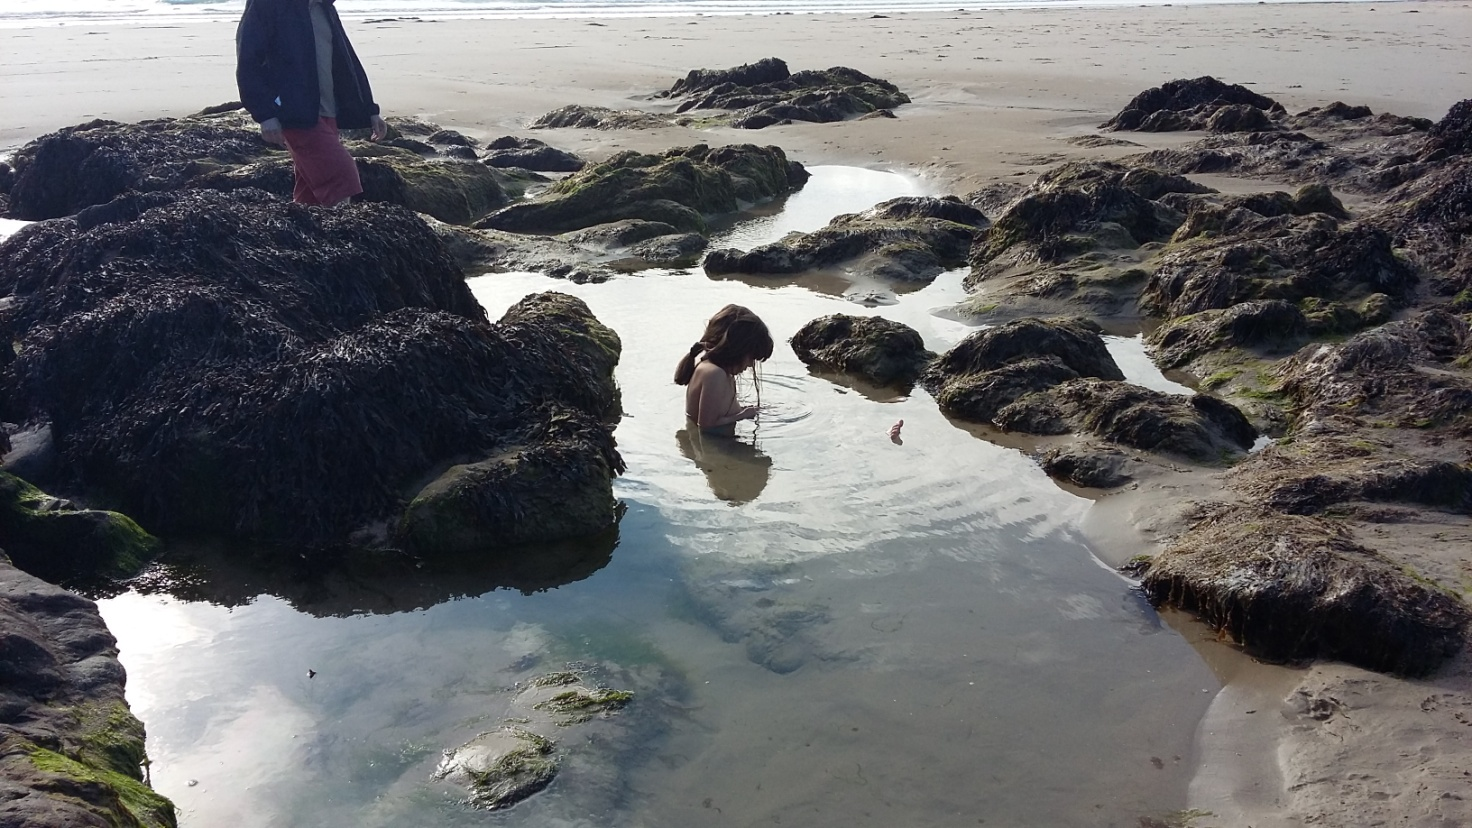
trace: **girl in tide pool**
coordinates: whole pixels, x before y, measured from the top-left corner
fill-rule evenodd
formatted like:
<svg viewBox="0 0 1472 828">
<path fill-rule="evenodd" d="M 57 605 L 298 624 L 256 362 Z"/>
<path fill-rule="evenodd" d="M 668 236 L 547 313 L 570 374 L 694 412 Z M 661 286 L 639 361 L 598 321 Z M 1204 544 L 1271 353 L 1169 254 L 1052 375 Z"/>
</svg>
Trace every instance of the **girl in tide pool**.
<svg viewBox="0 0 1472 828">
<path fill-rule="evenodd" d="M 765 323 L 749 309 L 734 304 L 725 306 L 710 319 L 701 338 L 679 362 L 674 377 L 676 383 L 686 387 L 686 416 L 702 430 L 730 430 L 737 421 L 756 418 L 758 406 L 741 406 L 737 398 L 735 377 L 772 356 L 774 343 Z M 760 400 L 760 376 L 756 376 L 758 404 Z"/>
</svg>

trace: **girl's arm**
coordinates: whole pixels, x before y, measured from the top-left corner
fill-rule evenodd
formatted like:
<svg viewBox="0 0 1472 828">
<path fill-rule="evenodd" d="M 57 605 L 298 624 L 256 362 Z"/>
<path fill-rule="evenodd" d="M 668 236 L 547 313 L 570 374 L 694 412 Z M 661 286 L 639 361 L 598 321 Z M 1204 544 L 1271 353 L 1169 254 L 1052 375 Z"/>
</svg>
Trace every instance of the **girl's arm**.
<svg viewBox="0 0 1472 828">
<path fill-rule="evenodd" d="M 740 420 L 755 418 L 757 410 L 754 406 L 741 407 L 737 404 L 734 381 L 725 371 L 716 366 L 705 363 L 698 368 L 692 381 L 696 394 L 695 421 L 702 430 L 731 425 Z"/>
</svg>

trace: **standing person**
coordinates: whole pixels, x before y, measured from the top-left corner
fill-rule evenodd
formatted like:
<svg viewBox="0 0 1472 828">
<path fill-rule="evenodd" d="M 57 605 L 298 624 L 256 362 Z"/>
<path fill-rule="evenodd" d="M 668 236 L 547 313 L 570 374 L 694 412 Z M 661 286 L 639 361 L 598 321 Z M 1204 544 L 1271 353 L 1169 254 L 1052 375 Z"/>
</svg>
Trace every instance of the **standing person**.
<svg viewBox="0 0 1472 828">
<path fill-rule="evenodd" d="M 701 338 L 679 362 L 674 377 L 675 384 L 686 386 L 686 411 L 688 419 L 705 431 L 730 428 L 739 420 L 755 419 L 759 406 L 741 406 L 737 398 L 735 377 L 772 356 L 774 343 L 765 323 L 748 308 L 732 304 L 724 307 L 710 319 Z M 758 376 L 757 383 L 758 403 L 760 398 L 760 381 Z"/>
<path fill-rule="evenodd" d="M 287 147 L 293 160 L 295 202 L 332 206 L 363 192 L 356 165 L 339 138 L 339 129 L 371 128 L 373 141 L 385 138 L 388 128 L 373 100 L 367 77 L 347 37 L 332 0 L 248 0 L 237 31 L 237 81 L 242 104 L 260 125 L 263 140 Z"/>
</svg>

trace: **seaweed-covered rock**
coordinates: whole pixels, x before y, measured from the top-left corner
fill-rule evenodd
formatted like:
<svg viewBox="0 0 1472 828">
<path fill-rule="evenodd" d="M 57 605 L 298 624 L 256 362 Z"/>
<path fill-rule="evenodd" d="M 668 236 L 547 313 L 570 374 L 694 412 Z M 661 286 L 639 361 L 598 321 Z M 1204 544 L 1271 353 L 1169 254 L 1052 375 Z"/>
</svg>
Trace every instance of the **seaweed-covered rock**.
<svg viewBox="0 0 1472 828">
<path fill-rule="evenodd" d="M 1257 436 L 1254 428 L 1237 408 L 1213 397 L 1199 394 L 1188 396 L 1168 394 L 1122 382 L 1086 378 L 1067 381 L 1049 389 L 1024 396 L 1000 410 L 992 421 L 1004 429 L 1039 435 L 1055 435 L 1081 431 L 1121 445 L 1184 457 L 1200 462 L 1213 463 L 1248 450 Z"/>
<path fill-rule="evenodd" d="M 1472 156 L 1464 155 L 1452 158 L 1387 194 L 1384 207 L 1368 219 L 1389 231 L 1410 260 L 1421 266 L 1432 295 L 1452 299 L 1463 311 L 1472 307 L 1472 211 Z"/>
<path fill-rule="evenodd" d="M 1289 396 L 1300 419 L 1351 416 L 1366 425 L 1387 425 L 1419 429 L 1446 430 L 1463 435 L 1472 434 L 1472 378 L 1464 368 L 1472 352 L 1472 333 L 1464 319 L 1443 310 L 1431 310 L 1410 319 L 1393 321 L 1355 335 L 1343 343 L 1308 346 L 1283 363 L 1279 371 L 1282 391 Z"/>
<path fill-rule="evenodd" d="M 936 388 L 957 376 L 987 372 L 1021 360 L 1053 356 L 1081 376 L 1123 381 L 1124 376 L 1103 342 L 1100 326 L 1085 318 L 1070 319 L 1022 319 L 972 333 L 936 361 L 926 372 L 922 382 L 928 388 Z"/>
<path fill-rule="evenodd" d="M 1338 504 L 1363 502 L 1411 504 L 1467 514 L 1472 512 L 1472 465 L 1447 459 L 1434 450 L 1418 456 L 1410 453 L 1404 441 L 1394 450 L 1388 445 L 1345 435 L 1318 433 L 1324 429 L 1300 429 L 1292 441 L 1270 445 L 1230 471 L 1227 478 L 1230 485 L 1257 503 L 1287 514 L 1319 514 Z"/>
<path fill-rule="evenodd" d="M 946 269 L 963 265 L 979 229 L 988 222 L 981 212 L 955 198 L 904 197 L 886 201 L 863 213 L 838 215 L 825 227 L 810 233 L 794 233 L 776 242 L 745 252 L 733 249 L 713 250 L 702 264 L 707 273 L 793 274 L 826 267 L 845 266 L 848 270 L 904 281 L 928 281 Z"/>
<path fill-rule="evenodd" d="M 1020 397 L 1083 376 L 1120 380 L 1124 377 L 1104 343 L 1098 325 L 1086 319 L 1039 319 L 1027 318 L 974 332 L 928 366 L 919 380 L 947 413 L 972 421 L 990 422 L 998 411 Z"/>
<path fill-rule="evenodd" d="M 1443 118 L 1430 127 L 1424 156 L 1429 160 L 1435 160 L 1447 156 L 1472 154 L 1472 99 L 1467 99 L 1454 104 Z"/>
<path fill-rule="evenodd" d="M 549 315 L 514 313 L 492 326 L 434 233 L 414 213 L 383 204 L 326 209 L 283 203 L 255 190 L 228 194 L 202 190 L 128 197 L 70 219 L 32 225 L 0 246 L 0 292 L 13 298 L 2 333 L 21 347 L 5 377 L 5 390 L 27 419 L 51 422 L 64 474 L 159 532 L 226 532 L 245 538 L 328 545 L 367 523 L 393 517 L 411 485 L 459 460 L 484 458 L 534 441 L 560 406 L 599 420 L 617 414 L 616 346 L 578 300 L 524 300 Z M 602 463 L 621 471 L 610 433 L 597 440 Z"/>
<path fill-rule="evenodd" d="M 141 766 L 146 761 L 143 725 L 133 716 L 124 697 L 124 671 L 117 659 L 115 641 L 92 602 L 13 568 L 0 552 L 0 822 L 30 828 L 76 828 L 80 826 L 137 826 L 141 828 L 172 828 L 176 823 L 173 805 L 145 784 Z"/>
<path fill-rule="evenodd" d="M 11 474 L 0 470 L 0 536 L 4 537 L 5 549 L 15 564 L 25 571 L 53 582 L 83 582 L 99 579 L 125 578 L 137 573 L 158 551 L 159 542 L 126 516 L 115 512 L 79 508 L 69 501 L 50 496 Z"/>
<path fill-rule="evenodd" d="M 640 219 L 663 222 L 683 231 L 705 231 L 705 217 L 734 212 L 744 206 L 784 195 L 802 186 L 809 173 L 797 162 L 790 162 L 780 148 L 742 144 L 711 149 L 704 145 L 670 150 L 658 156 L 626 151 L 558 182 L 540 199 L 503 208 L 477 222 L 475 226 L 522 233 L 561 233 L 625 219 Z"/>
<path fill-rule="evenodd" d="M 747 87 L 784 80 L 791 76 L 789 69 L 784 61 L 774 57 L 770 57 L 729 69 L 692 69 L 685 78 L 677 81 L 663 94 L 670 96 L 690 95 L 725 86 Z"/>
<path fill-rule="evenodd" d="M 1131 477 L 1125 470 L 1129 457 L 1117 449 L 1094 446 L 1069 445 L 1050 449 L 1039 458 L 1040 465 L 1049 476 L 1082 488 L 1110 489 L 1120 487 L 1131 481 Z"/>
<path fill-rule="evenodd" d="M 650 129 L 670 126 L 671 118 L 638 110 L 615 110 L 603 107 L 594 107 L 579 105 L 568 105 L 542 115 L 530 125 L 532 129 L 570 128 L 616 130 L 627 129 Z"/>
<path fill-rule="evenodd" d="M 1055 355 L 1044 355 L 1008 363 L 994 369 L 961 375 L 948 380 L 933 392 L 940 407 L 948 415 L 971 422 L 990 423 L 1002 409 L 1026 395 L 1051 388 L 1063 382 L 1079 378 L 1078 372 Z"/>
<path fill-rule="evenodd" d="M 1464 602 L 1417 580 L 1377 552 L 1354 542 L 1344 527 L 1319 519 L 1248 510 L 1231 510 L 1200 522 L 1152 562 L 1142 584 L 1154 604 L 1174 606 L 1192 612 L 1260 657 L 1279 662 L 1317 657 L 1337 659 L 1375 670 L 1412 675 L 1425 675 L 1462 648 L 1470 616 Z"/>
<path fill-rule="evenodd" d="M 145 121 L 133 125 L 103 120 L 68 127 L 35 140 L 18 150 L 11 161 L 17 177 L 10 189 L 9 215 L 16 219 L 37 220 L 72 215 L 87 206 L 105 203 L 126 191 L 151 191 L 176 189 L 210 170 L 237 166 L 269 157 L 283 157 L 250 128 L 248 119 L 229 113 L 220 115 Z"/>
<path fill-rule="evenodd" d="M 680 233 L 663 235 L 637 242 L 628 248 L 628 254 L 652 266 L 685 267 L 694 265 L 701 255 L 707 249 L 709 242 L 706 237 L 697 233 Z"/>
<path fill-rule="evenodd" d="M 1182 367 L 1210 351 L 1238 348 L 1284 353 L 1293 351 L 1306 340 L 1309 328 L 1307 318 L 1297 306 L 1282 300 L 1263 300 L 1239 303 L 1226 310 L 1210 310 L 1170 320 L 1149 334 L 1148 340 L 1155 363 L 1166 369 Z"/>
<path fill-rule="evenodd" d="M 372 155 L 360 155 L 355 159 L 364 191 L 356 200 L 400 205 L 449 223 L 466 224 L 507 203 L 509 198 L 495 172 L 482 164 L 467 160 L 423 159 L 407 151 L 384 152 L 383 148 L 375 148 Z M 194 187 L 227 191 L 250 188 L 264 190 L 286 199 L 291 197 L 295 182 L 289 158 L 277 157 L 255 163 L 200 175 L 189 184 Z"/>
<path fill-rule="evenodd" d="M 574 154 L 548 145 L 540 140 L 505 136 L 488 143 L 482 162 L 491 167 L 514 167 L 545 172 L 575 172 L 585 167 L 585 162 Z"/>
<path fill-rule="evenodd" d="M 1203 128 L 1217 111 L 1229 107 L 1244 107 L 1256 110 L 1263 114 L 1284 112 L 1281 105 L 1240 85 L 1225 83 L 1209 76 L 1186 80 L 1174 80 L 1140 93 L 1110 120 L 1101 125 L 1101 129 L 1151 131 L 1166 131 Z M 1243 117 L 1239 109 L 1236 118 Z"/>
<path fill-rule="evenodd" d="M 526 444 L 503 447 L 495 456 L 479 462 L 453 466 L 416 494 L 405 510 L 396 530 L 396 538 L 411 550 L 436 555 L 458 555 L 591 536 L 612 526 L 616 518 L 616 504 L 610 489 L 617 462 L 606 449 L 606 431 L 596 419 L 564 411 L 549 415 L 547 426 L 530 435 Z"/>
<path fill-rule="evenodd" d="M 1312 216 L 1290 223 L 1271 237 L 1235 236 L 1215 241 L 1187 244 L 1167 253 L 1142 293 L 1141 307 L 1153 315 L 1171 317 L 1231 306 L 1252 299 L 1279 299 L 1295 302 L 1311 297 L 1344 301 L 1360 300 L 1374 293 L 1384 293 L 1398 304 L 1406 303 L 1416 282 L 1415 274 L 1394 252 L 1390 235 L 1371 224 L 1339 225 L 1328 217 Z"/>
<path fill-rule="evenodd" d="M 790 74 L 786 63 L 776 58 L 767 58 L 755 63 L 724 70 L 695 70 L 660 95 L 664 97 L 683 98 L 676 111 L 682 113 L 694 110 L 735 110 L 730 124 L 735 128 L 758 129 L 778 123 L 794 122 L 831 122 L 891 109 L 911 101 L 895 85 L 846 67 L 834 67 L 823 71 L 806 70 Z"/>
<path fill-rule="evenodd" d="M 879 317 L 859 317 L 843 314 L 833 314 L 807 322 L 789 341 L 798 357 L 807 366 L 855 374 L 878 386 L 899 385 L 909 387 L 936 355 L 925 349 L 923 338 L 911 327 Z"/>
<path fill-rule="evenodd" d="M 1182 221 L 1182 216 L 1174 210 L 1137 193 L 1124 182 L 1125 174 L 1119 176 L 1040 180 L 1029 193 L 1016 200 L 993 224 L 973 253 L 973 266 L 980 266 L 991 262 L 1016 245 L 1027 244 L 1027 253 L 1048 261 L 1055 261 L 1083 252 L 1099 242 L 1089 234 L 1107 233 L 1106 224 L 1124 231 L 1126 245 L 1135 247 L 1142 243 L 1167 240 Z"/>
</svg>

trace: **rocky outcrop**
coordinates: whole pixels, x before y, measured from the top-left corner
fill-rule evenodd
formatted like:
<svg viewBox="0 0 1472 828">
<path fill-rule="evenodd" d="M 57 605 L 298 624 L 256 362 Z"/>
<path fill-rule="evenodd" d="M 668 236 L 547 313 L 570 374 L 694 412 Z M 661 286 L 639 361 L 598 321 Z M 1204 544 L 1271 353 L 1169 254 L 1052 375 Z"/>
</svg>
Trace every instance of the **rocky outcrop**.
<svg viewBox="0 0 1472 828">
<path fill-rule="evenodd" d="M 219 107 L 198 115 L 125 124 L 111 121 L 95 121 L 51 133 L 19 149 L 14 159 L 18 178 L 10 189 L 10 216 L 30 220 L 70 216 L 87 207 L 103 204 L 124 193 L 160 192 L 197 187 L 225 190 L 256 188 L 289 199 L 295 186 L 289 154 L 262 141 L 257 127 L 241 110 Z M 365 193 L 358 199 L 396 204 L 454 223 L 467 223 L 510 200 L 502 179 L 477 161 L 473 139 L 422 121 L 399 121 L 382 146 L 349 139 L 349 149 L 356 157 Z M 408 136 L 421 133 L 422 141 Z"/>
<path fill-rule="evenodd" d="M 484 165 L 473 161 L 424 159 L 409 151 L 373 148 L 370 155 L 358 155 L 357 165 L 364 192 L 357 200 L 400 205 L 449 223 L 466 224 L 507 203 L 509 197 L 495 173 Z M 264 190 L 284 199 L 290 199 L 294 185 L 291 160 L 279 155 L 275 158 L 202 175 L 191 182 L 190 186 L 225 191 L 250 188 Z"/>
<path fill-rule="evenodd" d="M 936 355 L 925 349 L 923 338 L 913 328 L 879 317 L 857 317 L 844 314 L 833 314 L 807 322 L 791 339 L 790 343 L 799 359 L 810 367 L 853 374 L 875 385 L 910 387 Z"/>
<path fill-rule="evenodd" d="M 1472 231 L 1472 156 L 1457 156 L 1386 194 L 1384 206 L 1366 219 L 1391 233 L 1395 244 L 1409 261 L 1419 268 L 1432 295 L 1462 311 L 1472 310 Z"/>
<path fill-rule="evenodd" d="M 660 96 L 682 99 L 676 110 L 681 113 L 699 110 L 732 110 L 730 125 L 737 128 L 757 129 L 776 124 L 796 122 L 832 122 L 894 108 L 911 100 L 893 84 L 845 67 L 790 73 L 785 62 L 776 58 L 767 58 L 755 63 L 724 70 L 694 70 Z"/>
<path fill-rule="evenodd" d="M 1104 344 L 1099 326 L 1085 319 L 1062 319 L 1044 320 L 1028 318 L 974 332 L 928 366 L 919 380 L 946 413 L 966 420 L 987 423 L 1002 409 L 1022 396 L 1083 376 L 1119 380 L 1125 378 Z"/>
<path fill-rule="evenodd" d="M 1413 675 L 1426 674 L 1463 647 L 1470 613 L 1462 601 L 1418 580 L 1379 553 L 1355 542 L 1343 526 L 1324 520 L 1249 509 L 1231 509 L 1200 522 L 1150 564 L 1141 585 L 1154 603 L 1191 611 L 1259 657 L 1277 662 L 1319 657 L 1341 660 L 1371 669 Z"/>
<path fill-rule="evenodd" d="M 542 198 L 504 208 L 475 223 L 477 227 L 523 233 L 557 234 L 627 219 L 663 222 L 683 232 L 703 232 L 706 228 L 706 217 L 734 212 L 746 206 L 792 192 L 805 182 L 809 174 L 800 164 L 788 160 L 780 148 L 742 144 L 713 148 L 704 145 L 670 150 L 661 155 L 647 155 L 628 150 L 558 182 Z"/>
<path fill-rule="evenodd" d="M 596 459 L 611 475 L 623 470 L 607 428 L 591 425 L 619 413 L 612 371 L 618 343 L 575 298 L 524 300 L 525 310 L 489 325 L 449 255 L 421 219 L 401 208 L 370 204 L 325 210 L 284 203 L 258 191 L 192 192 L 131 196 L 66 220 L 35 224 L 0 245 L 0 292 L 12 298 L 3 333 L 20 347 L 3 389 L 27 420 L 51 422 L 64 476 L 102 494 L 158 533 L 201 532 L 311 545 L 336 543 L 366 523 L 394 517 L 415 483 L 455 463 L 483 459 L 536 442 L 555 418 L 569 418 L 597 443 Z"/>
<path fill-rule="evenodd" d="M 88 206 L 106 203 L 124 192 L 174 190 L 213 170 L 227 169 L 283 154 L 262 141 L 247 119 L 229 112 L 176 119 L 158 119 L 132 124 L 98 120 L 63 129 L 34 140 L 17 151 L 12 160 L 17 179 L 10 189 L 10 218 L 36 220 L 72 215 Z"/>
<path fill-rule="evenodd" d="M 1140 267 L 1154 246 L 1169 239 L 1181 224 L 1185 216 L 1166 202 L 1170 194 L 1200 194 L 1210 190 L 1179 176 L 1111 163 L 1074 163 L 1046 173 L 1011 202 L 971 250 L 966 288 L 979 294 L 965 309 L 977 315 L 1000 311 L 1015 314 L 1082 312 L 1111 315 L 1133 309 L 1140 284 L 1149 274 Z"/>
<path fill-rule="evenodd" d="M 954 198 L 907 197 L 888 200 L 863 213 L 838 215 L 825 227 L 810 233 L 794 233 L 781 240 L 746 252 L 733 249 L 713 249 L 702 264 L 707 273 L 794 274 L 816 269 L 841 267 L 850 273 L 905 282 L 928 282 L 945 270 L 963 265 L 975 238 L 988 221 L 980 211 Z"/>
<path fill-rule="evenodd" d="M 576 172 L 586 165 L 583 159 L 567 151 L 552 147 L 539 140 L 512 136 L 504 136 L 486 144 L 482 162 L 489 166 L 501 168 L 512 167 L 544 172 Z"/>
<path fill-rule="evenodd" d="M 1284 115 L 1282 105 L 1241 85 L 1227 84 L 1209 76 L 1186 80 L 1175 80 L 1140 93 L 1117 114 L 1100 127 L 1106 129 L 1151 132 L 1209 129 L 1216 131 L 1257 131 L 1274 128 L 1269 117 Z"/>
<path fill-rule="evenodd" d="M 1472 358 L 1472 337 L 1465 319 L 1443 310 L 1431 310 L 1409 319 L 1393 321 L 1356 335 L 1345 342 L 1306 347 L 1279 366 L 1280 387 L 1301 422 L 1327 418 L 1348 418 L 1362 427 L 1390 426 L 1409 429 L 1443 431 L 1465 438 L 1472 435 L 1472 377 L 1466 369 Z"/>
<path fill-rule="evenodd" d="M 1236 407 L 1213 397 L 1200 394 L 1189 396 L 1167 394 L 1127 383 L 1092 379 L 1073 379 L 1019 398 L 998 411 L 992 421 L 1002 429 L 1036 435 L 1091 434 L 1113 443 L 1214 465 L 1249 450 L 1257 435 L 1256 430 Z"/>
<path fill-rule="evenodd" d="M 570 128 L 616 130 L 629 129 L 651 129 L 671 126 L 671 118 L 638 110 L 615 110 L 603 107 L 594 107 L 579 105 L 568 105 L 540 116 L 530 125 L 532 129 Z"/>
<path fill-rule="evenodd" d="M 172 828 L 176 823 L 173 805 L 146 785 L 141 767 L 146 760 L 143 726 L 131 713 L 124 696 L 124 671 L 117 659 L 116 645 L 92 602 L 15 569 L 0 551 L 0 823 L 31 828 L 76 828 L 80 826 L 137 826 L 141 828 Z"/>
<path fill-rule="evenodd" d="M 1318 214 L 1289 222 L 1267 237 L 1246 233 L 1174 246 L 1163 255 L 1159 268 L 1144 288 L 1140 306 L 1153 315 L 1176 317 L 1259 299 L 1278 299 L 1294 302 L 1312 298 L 1326 302 L 1358 303 L 1373 294 L 1385 294 L 1399 307 L 1407 302 L 1417 280 L 1414 272 L 1395 254 L 1389 233 L 1368 224 L 1340 224 L 1327 216 Z"/>
</svg>

